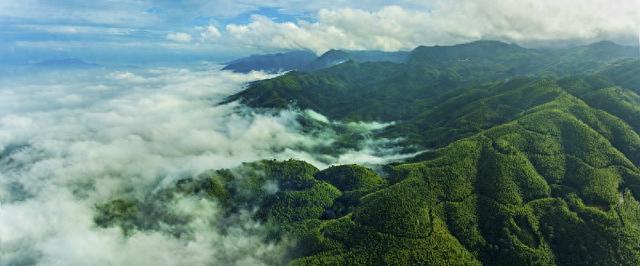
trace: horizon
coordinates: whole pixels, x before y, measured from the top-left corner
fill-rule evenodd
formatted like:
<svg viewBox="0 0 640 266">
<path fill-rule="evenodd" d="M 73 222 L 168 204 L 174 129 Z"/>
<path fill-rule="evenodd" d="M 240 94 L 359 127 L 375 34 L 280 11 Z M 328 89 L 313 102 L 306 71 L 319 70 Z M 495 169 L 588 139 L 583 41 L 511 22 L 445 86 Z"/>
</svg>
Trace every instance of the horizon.
<svg viewBox="0 0 640 266">
<path fill-rule="evenodd" d="M 176 64 L 180 65 L 189 64 L 196 62 L 205 62 L 220 65 L 226 65 L 234 61 L 244 59 L 252 56 L 269 55 L 277 55 L 295 52 L 313 52 L 312 50 L 306 49 L 290 49 L 268 52 L 258 53 L 240 54 L 227 60 L 208 60 L 201 58 L 196 58 L 192 60 L 178 60 L 174 62 L 151 61 L 147 63 L 135 64 L 124 62 L 121 64 L 113 64 L 113 62 L 106 62 L 92 61 L 77 57 L 54 57 L 42 59 L 38 61 L 14 63 L 8 65 L 20 66 L 30 66 L 50 63 L 60 61 L 73 61 L 76 63 L 98 66 L 117 66 L 128 65 L 132 66 L 157 65 Z M 497 42 L 505 44 L 514 45 L 527 49 L 542 50 L 568 49 L 577 47 L 588 46 L 600 43 L 611 43 L 622 47 L 635 48 L 640 48 L 640 45 L 624 44 L 609 40 L 600 40 L 588 43 L 580 44 L 575 44 L 565 43 L 561 45 L 536 47 L 529 47 L 513 42 L 509 42 L 497 40 L 478 40 L 447 45 L 418 45 L 411 49 L 405 50 L 390 51 L 376 50 L 355 50 L 332 48 L 320 54 L 314 53 L 317 57 L 319 57 L 331 51 L 336 51 L 359 52 L 365 51 L 382 52 L 411 52 L 420 47 L 449 47 L 475 43 L 480 42 Z M 637 57 L 640 59 L 640 49 Z"/>
<path fill-rule="evenodd" d="M 583 1 L 578 7 L 570 0 L 552 2 L 527 1 L 516 3 L 505 1 L 465 1 L 453 3 L 442 1 L 351 1 L 347 3 L 340 1 L 307 2 L 297 1 L 194 1 L 182 3 L 147 1 L 98 1 L 89 6 L 73 0 L 59 1 L 32 0 L 28 2 L 9 0 L 0 3 L 0 60 L 8 64 L 23 64 L 55 59 L 76 58 L 89 62 L 105 64 L 112 63 L 123 64 L 138 63 L 211 61 L 224 62 L 253 54 L 261 54 L 297 50 L 309 50 L 319 55 L 331 49 L 352 50 L 407 51 L 419 46 L 451 45 L 483 40 L 496 40 L 531 48 L 567 47 L 607 40 L 623 45 L 638 46 L 639 4 L 632 0 L 619 1 L 613 8 L 606 1 L 596 0 Z M 544 14 L 545 20 L 537 19 Z"/>
</svg>

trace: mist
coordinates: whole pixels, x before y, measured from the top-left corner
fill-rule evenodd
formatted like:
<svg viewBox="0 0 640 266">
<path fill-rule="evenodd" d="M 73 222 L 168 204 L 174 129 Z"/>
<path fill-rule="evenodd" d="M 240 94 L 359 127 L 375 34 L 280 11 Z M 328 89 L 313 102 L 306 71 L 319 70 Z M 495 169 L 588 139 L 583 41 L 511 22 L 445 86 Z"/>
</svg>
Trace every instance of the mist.
<svg viewBox="0 0 640 266">
<path fill-rule="evenodd" d="M 239 74 L 221 71 L 219 66 L 202 63 L 188 69 L 171 67 L 76 70 L 46 70 L 28 69 L 0 77 L 0 265 L 263 265 L 278 261 L 288 247 L 286 243 L 269 243 L 262 241 L 265 233 L 264 226 L 251 219 L 250 209 L 233 217 L 237 222 L 226 226 L 224 232 L 215 229 L 220 223 L 218 202 L 192 197 L 179 198 L 166 207 L 168 211 L 187 220 L 182 229 L 189 233 L 181 236 L 171 235 L 171 229 L 139 231 L 126 235 L 117 228 L 101 228 L 96 226 L 93 219 L 97 204 L 122 196 L 141 198 L 186 176 L 193 176 L 210 169 L 233 168 L 243 163 L 264 159 L 302 159 L 322 169 L 333 164 L 355 163 L 380 164 L 409 157 L 393 147 L 398 140 L 376 139 L 369 133 L 389 125 L 380 123 L 345 123 L 334 121 L 309 110 L 261 111 L 250 109 L 237 102 L 219 105 L 224 98 L 243 89 L 247 82 L 273 77 L 263 73 Z M 357 146 L 336 150 L 330 148 L 337 134 L 331 128 L 337 126 L 347 127 L 364 136 Z M 311 132 L 305 131 L 299 121 L 302 117 L 317 121 L 321 126 Z M 323 154 L 322 149 L 335 152 Z"/>
</svg>

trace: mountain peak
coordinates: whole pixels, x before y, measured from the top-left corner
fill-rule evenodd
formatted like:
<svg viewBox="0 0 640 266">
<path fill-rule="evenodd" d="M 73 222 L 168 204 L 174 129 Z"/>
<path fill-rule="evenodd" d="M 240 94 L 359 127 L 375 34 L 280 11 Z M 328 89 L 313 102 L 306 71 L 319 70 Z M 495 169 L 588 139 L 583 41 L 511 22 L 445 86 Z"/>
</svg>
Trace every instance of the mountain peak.
<svg viewBox="0 0 640 266">
<path fill-rule="evenodd" d="M 587 46 L 592 47 L 620 47 L 622 46 L 618 44 L 611 41 L 603 40 L 601 41 L 595 42 L 587 45 Z"/>
<path fill-rule="evenodd" d="M 506 42 L 495 40 L 476 40 L 478 41 L 473 41 L 466 44 L 466 45 L 490 45 L 505 46 L 510 46 L 515 45 Z M 464 45 L 465 45 L 465 44 L 461 44 Z"/>
<path fill-rule="evenodd" d="M 348 53 L 345 51 L 337 49 L 330 49 L 330 50 L 324 53 L 320 56 L 320 58 L 329 57 L 335 57 L 344 56 L 348 56 Z"/>
<path fill-rule="evenodd" d="M 278 53 L 258 55 L 253 55 L 235 60 L 227 63 L 223 70 L 229 70 L 237 72 L 246 73 L 253 71 L 262 71 L 274 73 L 288 70 L 299 69 L 303 66 L 315 60 L 316 56 L 314 53 L 306 50 L 298 50 L 296 51 L 291 51 Z"/>
<path fill-rule="evenodd" d="M 68 68 L 89 67 L 94 67 L 98 66 L 97 64 L 89 63 L 80 59 L 76 58 L 62 58 L 60 59 L 55 59 L 45 60 L 34 64 L 34 66 L 41 67 L 59 67 Z"/>
<path fill-rule="evenodd" d="M 409 62 L 420 64 L 439 64 L 444 62 L 459 61 L 465 61 L 475 59 L 483 59 L 496 60 L 503 57 L 508 58 L 516 58 L 522 56 L 530 56 L 533 51 L 526 48 L 521 47 L 517 45 L 498 41 L 483 40 L 468 43 L 446 46 L 419 46 L 411 52 Z M 519 55 L 516 57 L 512 57 L 512 55 Z"/>
<path fill-rule="evenodd" d="M 525 49 L 516 44 L 508 43 L 500 41 L 494 40 L 476 40 L 478 41 L 474 41 L 466 43 L 450 45 L 433 45 L 429 46 L 425 45 L 421 45 L 415 48 L 414 51 L 420 49 L 440 48 L 440 49 L 444 48 L 461 47 L 480 47 L 478 46 L 485 47 L 516 47 L 520 48 Z"/>
</svg>

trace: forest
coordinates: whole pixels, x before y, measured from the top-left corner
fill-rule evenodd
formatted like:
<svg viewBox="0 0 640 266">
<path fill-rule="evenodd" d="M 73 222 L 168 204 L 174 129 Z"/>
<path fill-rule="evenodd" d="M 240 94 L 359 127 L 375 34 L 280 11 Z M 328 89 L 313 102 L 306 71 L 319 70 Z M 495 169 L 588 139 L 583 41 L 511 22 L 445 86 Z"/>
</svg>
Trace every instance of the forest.
<svg viewBox="0 0 640 266">
<path fill-rule="evenodd" d="M 401 139 L 400 146 L 422 153 L 408 160 L 378 166 L 336 165 L 323 170 L 301 160 L 266 160 L 243 164 L 237 168 L 212 170 L 179 180 L 171 186 L 144 199 L 117 198 L 97 205 L 94 221 L 100 227 L 120 227 L 125 235 L 133 229 L 146 230 L 168 225 L 179 225 L 182 221 L 158 207 L 185 195 L 214 199 L 229 217 L 248 209 L 254 209 L 251 216 L 270 228 L 262 241 L 287 244 L 286 256 L 273 264 L 317 265 L 640 265 L 640 126 L 640 65 L 636 49 L 607 42 L 562 49 L 536 50 L 494 41 L 480 41 L 461 45 L 421 47 L 412 50 L 404 62 L 361 62 L 352 60 L 318 70 L 295 70 L 271 79 L 252 82 L 247 89 L 226 99 L 223 103 L 237 101 L 266 112 L 290 108 L 315 111 L 329 118 L 347 122 L 366 121 L 393 122 L 391 126 L 376 132 L 376 137 Z M 349 145 L 347 134 L 337 145 Z"/>
</svg>

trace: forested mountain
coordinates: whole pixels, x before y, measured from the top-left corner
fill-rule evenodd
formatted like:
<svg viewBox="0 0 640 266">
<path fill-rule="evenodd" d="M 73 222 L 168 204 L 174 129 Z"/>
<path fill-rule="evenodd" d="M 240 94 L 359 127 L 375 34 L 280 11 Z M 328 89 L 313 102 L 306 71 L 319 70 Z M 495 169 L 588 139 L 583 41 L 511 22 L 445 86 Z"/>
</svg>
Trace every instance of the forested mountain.
<svg viewBox="0 0 640 266">
<path fill-rule="evenodd" d="M 309 51 L 293 51 L 289 52 L 273 54 L 257 55 L 253 55 L 226 63 L 223 69 L 241 73 L 247 73 L 251 71 L 264 71 L 270 73 L 274 73 L 296 69 L 299 69 L 307 65 L 316 59 L 316 55 Z"/>
<path fill-rule="evenodd" d="M 555 80 L 570 76 L 589 75 L 606 83 L 623 83 L 628 86 L 639 79 L 633 75 L 637 69 L 637 49 L 609 43 L 598 43 L 576 48 L 577 50 L 553 50 L 543 51 L 523 48 L 515 45 L 492 41 L 480 41 L 467 44 L 451 46 L 417 47 L 411 54 L 406 65 L 385 62 L 361 63 L 350 61 L 331 68 L 312 72 L 292 72 L 277 78 L 253 83 L 248 89 L 229 98 L 229 101 L 240 100 L 253 107 L 283 108 L 291 106 L 316 110 L 330 118 L 356 121 L 360 120 L 395 121 L 403 135 L 410 137 L 421 131 L 413 141 L 427 143 L 429 138 L 436 138 L 433 134 L 425 132 L 425 128 L 415 128 L 421 122 L 443 130 L 441 126 L 433 125 L 434 120 L 449 123 L 456 123 L 449 115 L 461 112 L 460 108 L 466 105 L 467 111 L 480 116 L 486 103 L 480 100 L 484 97 L 492 97 L 490 89 L 511 91 L 517 84 L 526 83 L 527 78 Z M 506 103 L 514 109 L 526 109 L 528 105 L 517 100 Z M 514 115 L 513 110 L 500 110 L 496 110 Z M 468 123 L 483 123 L 471 119 Z M 474 100 L 477 106 L 467 105 Z M 517 94 L 524 98 L 528 95 Z"/>
<path fill-rule="evenodd" d="M 312 62 L 302 68 L 296 70 L 310 71 L 324 69 L 349 61 L 360 62 L 381 62 L 404 63 L 408 58 L 410 52 L 394 52 L 372 51 L 353 51 L 331 50 L 326 52 Z"/>
<path fill-rule="evenodd" d="M 405 52 L 362 51 L 329 50 L 320 56 L 317 56 L 311 52 L 307 51 L 295 51 L 283 53 L 260 55 L 254 55 L 229 62 L 223 69 L 243 73 L 247 73 L 251 71 L 262 71 L 270 73 L 275 73 L 293 70 L 306 71 L 318 70 L 328 68 L 348 61 L 363 62 L 386 62 L 403 63 L 407 60 L 409 53 Z"/>
<path fill-rule="evenodd" d="M 349 61 L 320 71 L 292 72 L 273 79 L 251 83 L 248 89 L 230 98 L 257 108 L 290 108 L 312 109 L 333 119 L 349 121 L 395 121 L 394 125 L 381 132 L 381 136 L 405 139 L 404 145 L 430 149 L 409 161 L 384 166 L 379 172 L 357 165 L 334 166 L 322 171 L 302 161 L 262 161 L 243 165 L 237 169 L 212 171 L 179 181 L 165 192 L 158 193 L 146 201 L 117 199 L 97 207 L 96 223 L 101 226 L 119 226 L 124 229 L 160 226 L 160 220 L 170 224 L 174 221 L 155 212 L 152 203 L 166 201 L 183 194 L 218 199 L 230 215 L 245 206 L 256 206 L 255 219 L 275 226 L 264 241 L 276 243 L 292 239 L 287 256 L 278 262 L 299 265 L 481 265 L 640 265 L 640 115 L 640 65 L 636 49 L 605 42 L 564 50 L 535 50 L 498 42 L 483 41 L 454 46 L 419 47 L 412 51 L 406 63 Z M 278 190 L 265 189 L 272 182 L 278 183 Z"/>
</svg>

